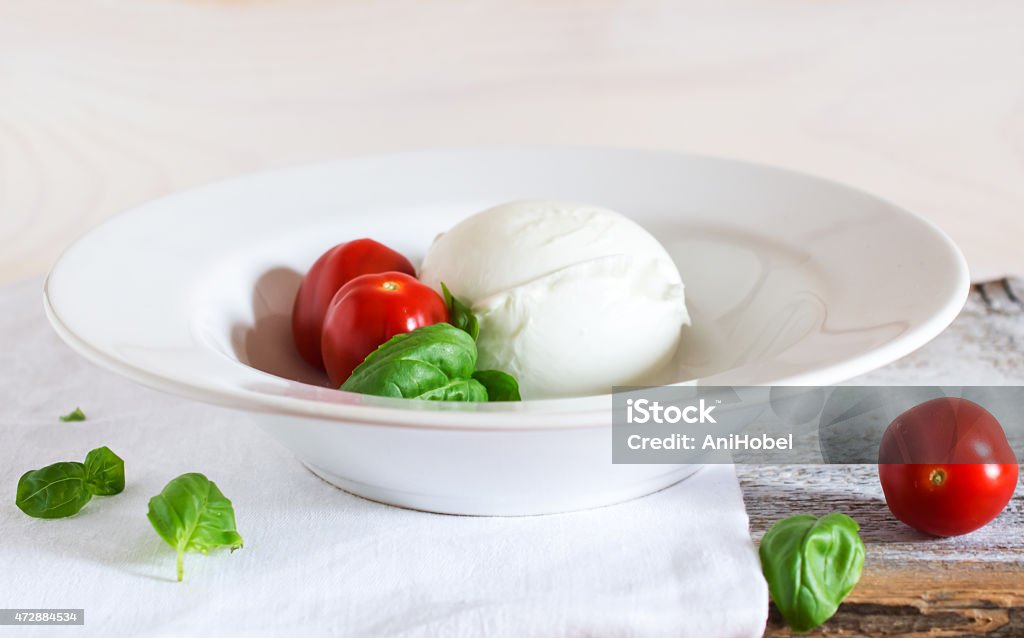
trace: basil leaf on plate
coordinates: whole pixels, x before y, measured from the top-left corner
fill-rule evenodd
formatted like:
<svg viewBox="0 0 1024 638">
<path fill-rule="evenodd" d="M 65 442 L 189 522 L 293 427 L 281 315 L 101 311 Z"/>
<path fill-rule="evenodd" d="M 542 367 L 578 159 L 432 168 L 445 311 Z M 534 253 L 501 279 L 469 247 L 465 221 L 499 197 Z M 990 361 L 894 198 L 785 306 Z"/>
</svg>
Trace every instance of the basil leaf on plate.
<svg viewBox="0 0 1024 638">
<path fill-rule="evenodd" d="M 441 398 L 446 394 L 439 390 L 454 381 L 470 379 L 476 365 L 477 351 L 475 343 L 468 333 L 445 322 L 419 328 L 409 333 L 397 335 L 382 345 L 363 361 L 341 387 L 342 390 L 373 395 L 404 398 L 433 398 L 437 400 L 467 400 Z M 436 396 L 423 397 L 433 391 L 440 391 Z"/>
<path fill-rule="evenodd" d="M 353 372 L 340 389 L 358 393 L 389 397 L 428 400 L 475 402 L 519 400 L 518 382 L 510 375 L 496 371 L 475 371 L 478 354 L 476 344 L 471 334 L 448 323 L 438 323 L 395 336 L 372 353 Z"/>
<path fill-rule="evenodd" d="M 453 295 L 445 284 L 442 281 L 441 285 L 443 297 L 446 305 L 448 307 L 451 324 L 460 329 L 468 333 L 475 341 L 479 335 L 479 325 L 478 318 L 471 310 L 468 305 Z"/>
<path fill-rule="evenodd" d="M 124 490 L 125 484 L 124 461 L 107 447 L 106 446 L 89 451 L 84 464 L 86 472 L 86 485 L 92 494 L 106 496 L 118 494 Z"/>
<path fill-rule="evenodd" d="M 500 401 L 520 401 L 521 399 L 518 382 L 515 377 L 507 373 L 496 370 L 478 370 L 473 373 L 472 377 L 486 388 L 488 400 L 493 402 Z"/>
<path fill-rule="evenodd" d="M 175 478 L 166 485 L 160 494 L 150 499 L 147 517 L 160 537 L 177 551 L 177 581 L 183 580 L 183 561 L 185 552 L 198 552 L 204 554 L 213 549 L 222 548 L 236 549 L 242 547 L 243 541 L 236 528 L 233 506 L 213 482 L 200 473 L 188 473 Z"/>
<path fill-rule="evenodd" d="M 865 547 L 858 534 L 859 526 L 852 518 L 837 512 L 819 518 L 809 515 L 793 516 L 777 522 L 763 537 L 759 550 L 763 573 L 768 583 L 770 595 L 789 626 L 799 632 L 809 631 L 828 620 L 859 580 L 865 556 Z"/>
<path fill-rule="evenodd" d="M 415 397 L 422 400 L 457 401 L 472 402 L 488 402 L 488 393 L 486 387 L 476 380 L 472 378 L 468 379 L 454 379 L 441 386 L 425 392 Z"/>
<path fill-rule="evenodd" d="M 77 462 L 58 462 L 45 467 L 27 472 L 21 477 L 18 483 L 16 497 L 16 505 L 26 514 L 33 517 L 51 519 L 71 516 L 79 512 L 93 496 L 86 483 L 87 472 L 84 464 Z"/>
</svg>

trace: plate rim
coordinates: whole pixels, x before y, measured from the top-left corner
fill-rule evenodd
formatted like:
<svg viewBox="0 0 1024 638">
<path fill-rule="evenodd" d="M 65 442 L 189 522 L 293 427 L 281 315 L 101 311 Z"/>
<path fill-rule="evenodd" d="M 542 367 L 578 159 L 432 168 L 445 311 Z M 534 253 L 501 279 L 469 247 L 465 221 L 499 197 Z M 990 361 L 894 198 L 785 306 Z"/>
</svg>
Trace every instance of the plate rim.
<svg viewBox="0 0 1024 638">
<path fill-rule="evenodd" d="M 965 305 L 970 289 L 969 269 L 965 257 L 953 241 L 937 224 L 885 198 L 837 180 L 789 168 L 735 158 L 654 148 L 596 145 L 500 144 L 426 148 L 416 150 L 346 155 L 330 159 L 271 168 L 208 181 L 149 200 L 114 215 L 91 228 L 64 249 L 47 274 L 43 287 L 43 301 L 47 318 L 60 338 L 88 360 L 145 386 L 188 398 L 252 412 L 264 412 L 346 423 L 383 425 L 402 428 L 486 431 L 520 430 L 525 431 L 610 426 L 611 394 L 573 398 L 531 400 L 513 404 L 427 404 L 410 410 L 407 399 L 357 396 L 366 404 L 332 402 L 239 389 L 233 392 L 203 384 L 180 381 L 143 368 L 103 351 L 75 333 L 54 307 L 51 280 L 75 247 L 118 218 L 143 213 L 149 206 L 195 192 L 260 178 L 348 162 L 448 153 L 512 152 L 516 151 L 638 153 L 721 163 L 812 180 L 867 197 L 887 207 L 889 212 L 905 216 L 929 232 L 956 266 L 957 279 L 951 292 L 936 311 L 891 340 L 841 361 L 774 380 L 771 385 L 832 385 L 889 364 L 925 345 L 949 326 Z M 729 371 L 687 382 L 709 385 Z M 234 364 L 252 369 L 239 361 Z"/>
</svg>

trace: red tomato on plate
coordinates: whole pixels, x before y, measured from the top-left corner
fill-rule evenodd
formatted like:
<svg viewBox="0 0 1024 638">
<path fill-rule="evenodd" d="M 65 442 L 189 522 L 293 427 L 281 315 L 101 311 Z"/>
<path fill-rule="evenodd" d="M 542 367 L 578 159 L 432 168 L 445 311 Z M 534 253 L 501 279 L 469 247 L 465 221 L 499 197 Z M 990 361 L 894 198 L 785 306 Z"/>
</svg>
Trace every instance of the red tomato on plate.
<svg viewBox="0 0 1024 638">
<path fill-rule="evenodd" d="M 321 352 L 321 331 L 328 308 L 335 295 L 342 286 L 360 275 L 393 271 L 415 276 L 415 269 L 405 257 L 391 249 L 371 239 L 358 239 L 333 247 L 318 258 L 302 281 L 293 306 L 292 321 L 293 338 L 300 354 L 311 365 L 323 369 L 324 365 Z"/>
<path fill-rule="evenodd" d="M 321 344 L 322 357 L 332 385 L 338 387 L 346 381 L 356 367 L 372 352 L 395 335 L 410 332 L 420 327 L 449 321 L 449 313 L 444 300 L 436 291 L 408 275 L 398 271 L 360 276 L 345 284 L 336 294 L 329 307 L 323 325 Z"/>
<path fill-rule="evenodd" d="M 954 536 L 974 531 L 994 519 L 1006 506 L 1013 494 L 1018 480 L 1017 459 L 999 423 L 986 409 L 968 400 L 956 398 L 938 398 L 919 404 L 897 417 L 884 432 L 879 451 L 879 476 L 887 504 L 895 517 L 920 531 L 937 536 Z"/>
</svg>

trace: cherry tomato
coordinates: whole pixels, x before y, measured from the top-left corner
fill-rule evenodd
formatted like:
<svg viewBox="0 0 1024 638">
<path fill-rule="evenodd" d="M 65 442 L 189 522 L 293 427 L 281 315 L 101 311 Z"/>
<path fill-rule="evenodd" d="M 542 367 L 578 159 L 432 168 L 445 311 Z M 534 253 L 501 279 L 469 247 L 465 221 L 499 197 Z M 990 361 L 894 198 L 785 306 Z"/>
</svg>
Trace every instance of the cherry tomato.
<svg viewBox="0 0 1024 638">
<path fill-rule="evenodd" d="M 324 365 L 321 352 L 321 333 L 324 319 L 331 301 L 342 286 L 359 275 L 393 271 L 415 276 L 415 269 L 404 256 L 371 239 L 359 239 L 334 246 L 319 257 L 302 281 L 293 306 L 292 321 L 293 337 L 297 348 L 302 357 L 313 366 L 323 369 Z"/>
<path fill-rule="evenodd" d="M 989 412 L 977 404 L 961 398 L 938 398 L 919 404 L 897 417 L 884 432 L 879 451 L 879 476 L 887 504 L 895 517 L 920 531 L 937 536 L 954 536 L 974 531 L 994 519 L 1006 506 L 1013 494 L 1018 480 L 1017 459 L 999 423 Z"/>
<path fill-rule="evenodd" d="M 410 332 L 420 327 L 449 321 L 449 313 L 443 298 L 431 288 L 406 274 L 397 271 L 359 276 L 347 283 L 337 292 L 328 309 L 323 325 L 321 345 L 322 356 L 331 384 L 337 387 L 346 381 L 356 367 L 375 349 L 395 335 Z"/>
</svg>

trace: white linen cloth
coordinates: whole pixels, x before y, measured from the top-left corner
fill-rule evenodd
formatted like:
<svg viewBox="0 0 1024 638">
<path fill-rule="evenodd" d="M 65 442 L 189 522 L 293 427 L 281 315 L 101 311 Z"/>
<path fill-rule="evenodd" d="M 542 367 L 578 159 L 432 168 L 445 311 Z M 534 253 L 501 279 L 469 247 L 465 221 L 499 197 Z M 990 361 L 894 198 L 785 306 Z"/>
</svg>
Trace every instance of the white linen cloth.
<svg viewBox="0 0 1024 638">
<path fill-rule="evenodd" d="M 108 636 L 249 635 L 433 636 L 690 636 L 704 638 L 761 636 L 767 615 L 767 595 L 738 485 L 732 466 L 708 466 L 686 481 L 648 497 L 602 509 L 543 517 L 481 518 L 435 515 L 390 507 L 352 496 L 318 479 L 239 412 L 208 406 L 149 390 L 91 365 L 60 342 L 43 317 L 40 279 L 0 290 L 0 434 L 3 452 L 0 485 L 0 608 L 85 608 L 85 628 L 49 628 L 53 632 Z M 244 549 L 186 556 L 184 582 L 175 582 L 175 552 L 158 537 L 146 519 L 147 503 L 173 477 L 191 470 L 207 474 L 233 502 Z M 125 460 L 127 487 L 121 495 L 94 498 L 78 515 L 67 519 L 37 521 L 15 507 L 15 486 L 22 473 L 57 461 L 82 460 L 89 450 L 106 444 Z M 79 405 L 87 415 L 85 423 L 63 423 L 57 418 Z"/>
</svg>

